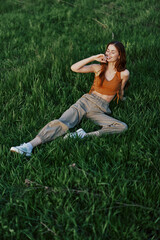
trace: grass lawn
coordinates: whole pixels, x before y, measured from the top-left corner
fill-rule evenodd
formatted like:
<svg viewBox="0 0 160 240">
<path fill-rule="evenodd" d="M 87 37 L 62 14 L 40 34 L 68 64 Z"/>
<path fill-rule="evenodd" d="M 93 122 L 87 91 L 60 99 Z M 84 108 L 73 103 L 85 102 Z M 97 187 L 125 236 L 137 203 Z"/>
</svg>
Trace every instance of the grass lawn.
<svg viewBox="0 0 160 240">
<path fill-rule="evenodd" d="M 156 0 L 118 0 L 112 1 L 104 0 L 0 0 L 0 41 L 1 45 L 0 58 L 0 240 L 46 240 L 50 239 L 61 240 L 160 240 L 160 126 L 159 122 L 160 110 L 160 84 L 159 73 L 160 51 L 160 3 Z M 10 147 L 31 140 L 45 124 L 54 119 L 59 118 L 64 111 L 80 97 L 89 91 L 95 75 L 75 73 L 70 70 L 70 66 L 77 61 L 99 53 L 104 53 L 107 43 L 113 40 L 117 40 L 123 43 L 126 49 L 127 57 L 127 68 L 130 72 L 130 80 L 131 84 L 126 94 L 127 100 L 116 105 L 116 101 L 111 103 L 112 116 L 128 124 L 128 131 L 123 134 L 107 135 L 100 137 L 90 137 L 86 139 L 70 139 L 64 140 L 62 136 L 54 141 L 36 148 L 31 158 L 23 157 L 9 152 Z M 81 127 L 87 132 L 92 131 L 98 127 L 84 117 L 81 123 L 72 130 L 74 131 Z"/>
</svg>

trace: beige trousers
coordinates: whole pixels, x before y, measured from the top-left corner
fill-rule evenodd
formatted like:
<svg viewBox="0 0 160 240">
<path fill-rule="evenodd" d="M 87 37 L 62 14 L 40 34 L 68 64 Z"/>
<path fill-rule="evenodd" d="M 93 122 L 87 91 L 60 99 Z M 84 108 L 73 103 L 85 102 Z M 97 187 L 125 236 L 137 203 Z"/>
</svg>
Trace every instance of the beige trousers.
<svg viewBox="0 0 160 240">
<path fill-rule="evenodd" d="M 67 131 L 67 130 L 76 126 L 81 120 L 83 116 L 87 117 L 87 118 L 92 120 L 97 125 L 101 126 L 100 130 L 88 133 L 87 134 L 86 136 L 93 135 L 99 136 L 105 133 L 111 134 L 114 133 L 119 133 L 124 131 L 128 129 L 127 125 L 126 124 L 107 115 L 107 114 L 111 114 L 111 112 L 109 108 L 109 104 L 105 100 L 94 94 L 84 94 L 80 99 L 67 110 L 65 111 L 59 119 L 54 120 L 50 122 L 41 130 L 37 136 L 41 137 L 42 143 L 44 143 L 50 141 L 51 141 L 57 137 L 60 136 L 64 135 Z"/>
</svg>

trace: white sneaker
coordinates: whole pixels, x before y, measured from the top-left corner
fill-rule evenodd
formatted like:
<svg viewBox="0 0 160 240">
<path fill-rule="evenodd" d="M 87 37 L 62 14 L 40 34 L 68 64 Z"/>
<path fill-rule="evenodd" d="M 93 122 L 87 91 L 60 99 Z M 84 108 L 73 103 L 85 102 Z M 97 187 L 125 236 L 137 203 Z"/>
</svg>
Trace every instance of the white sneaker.
<svg viewBox="0 0 160 240">
<path fill-rule="evenodd" d="M 13 152 L 19 153 L 19 154 L 23 155 L 23 154 L 27 156 L 31 156 L 32 150 L 33 149 L 30 149 L 26 143 L 24 143 L 19 146 L 11 147 L 10 151 Z"/>
<path fill-rule="evenodd" d="M 85 137 L 86 133 L 81 127 L 80 129 L 79 129 L 75 132 L 66 134 L 64 137 L 64 139 L 68 138 L 68 137 L 72 138 L 76 138 L 77 137 L 81 138 L 81 139 Z"/>
</svg>

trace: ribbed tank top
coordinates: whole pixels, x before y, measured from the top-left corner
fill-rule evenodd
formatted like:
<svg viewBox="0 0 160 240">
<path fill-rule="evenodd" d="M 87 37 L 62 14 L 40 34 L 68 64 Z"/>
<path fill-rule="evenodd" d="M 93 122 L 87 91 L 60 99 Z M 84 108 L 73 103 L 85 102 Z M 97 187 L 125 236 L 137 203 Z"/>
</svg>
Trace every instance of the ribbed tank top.
<svg viewBox="0 0 160 240">
<path fill-rule="evenodd" d="M 95 75 L 94 81 L 92 86 L 89 92 L 90 94 L 94 91 L 95 91 L 101 94 L 106 95 L 113 95 L 117 94 L 117 101 L 119 98 L 119 94 L 121 87 L 122 80 L 120 76 L 120 72 L 117 71 L 114 77 L 109 82 L 105 77 L 104 75 L 102 79 L 100 77 Z"/>
</svg>

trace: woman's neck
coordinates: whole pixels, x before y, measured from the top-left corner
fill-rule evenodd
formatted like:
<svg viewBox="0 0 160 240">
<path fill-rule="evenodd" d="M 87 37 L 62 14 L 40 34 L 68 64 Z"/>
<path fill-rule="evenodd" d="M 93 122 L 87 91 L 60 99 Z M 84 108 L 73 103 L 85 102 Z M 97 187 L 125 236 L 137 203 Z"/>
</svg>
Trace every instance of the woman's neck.
<svg viewBox="0 0 160 240">
<path fill-rule="evenodd" d="M 115 67 L 115 62 L 109 62 L 107 66 L 107 70 L 110 72 L 116 72 L 117 70 Z"/>
</svg>

